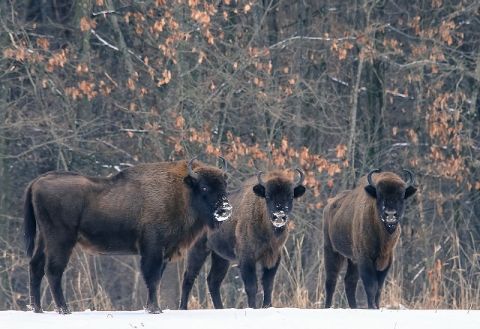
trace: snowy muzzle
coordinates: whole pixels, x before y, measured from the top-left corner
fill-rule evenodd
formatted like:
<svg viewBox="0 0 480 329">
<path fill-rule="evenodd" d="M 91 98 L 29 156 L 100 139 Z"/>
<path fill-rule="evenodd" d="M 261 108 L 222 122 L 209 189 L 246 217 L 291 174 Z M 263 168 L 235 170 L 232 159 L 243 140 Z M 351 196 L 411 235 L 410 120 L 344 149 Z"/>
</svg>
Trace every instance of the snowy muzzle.
<svg viewBox="0 0 480 329">
<path fill-rule="evenodd" d="M 279 212 L 274 212 L 272 215 L 272 223 L 274 227 L 278 228 L 282 227 L 286 224 L 287 220 L 287 214 L 283 211 L 277 211 Z"/>
<path fill-rule="evenodd" d="M 381 218 L 382 222 L 383 222 L 386 229 L 388 233 L 392 234 L 395 231 L 398 224 L 399 220 L 396 214 L 397 213 L 393 213 L 387 212 Z"/>
<path fill-rule="evenodd" d="M 214 213 L 214 217 L 218 222 L 222 222 L 230 218 L 232 213 L 232 207 L 226 199 L 222 201 L 217 209 Z"/>
</svg>

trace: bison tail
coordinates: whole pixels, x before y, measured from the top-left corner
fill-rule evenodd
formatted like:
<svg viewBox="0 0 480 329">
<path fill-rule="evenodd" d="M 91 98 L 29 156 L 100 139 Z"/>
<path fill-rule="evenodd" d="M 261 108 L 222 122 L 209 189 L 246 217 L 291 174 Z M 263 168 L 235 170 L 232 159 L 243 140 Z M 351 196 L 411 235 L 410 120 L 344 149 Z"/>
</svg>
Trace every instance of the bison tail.
<svg viewBox="0 0 480 329">
<path fill-rule="evenodd" d="M 32 183 L 27 188 L 25 192 L 24 203 L 24 236 L 27 256 L 31 257 L 35 246 L 36 226 L 36 222 L 35 215 L 33 207 L 32 198 Z"/>
</svg>

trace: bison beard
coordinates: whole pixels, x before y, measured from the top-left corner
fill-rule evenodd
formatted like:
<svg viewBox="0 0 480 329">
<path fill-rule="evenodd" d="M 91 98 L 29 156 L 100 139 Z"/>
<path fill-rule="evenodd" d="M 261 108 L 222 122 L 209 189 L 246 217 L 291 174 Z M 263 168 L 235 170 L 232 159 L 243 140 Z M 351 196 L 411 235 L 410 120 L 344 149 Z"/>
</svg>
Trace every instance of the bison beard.
<svg viewBox="0 0 480 329">
<path fill-rule="evenodd" d="M 53 172 L 42 175 L 31 182 L 26 190 L 25 197 L 24 232 L 26 241 L 27 253 L 30 257 L 30 291 L 32 308 L 36 312 L 42 312 L 40 300 L 40 288 L 42 277 L 46 274 L 59 313 L 64 314 L 70 313 L 61 288 L 61 279 L 73 248 L 78 243 L 87 250 L 104 254 L 139 254 L 141 258 L 141 271 L 148 290 L 147 311 L 151 313 L 161 313 L 157 300 L 157 288 L 163 272 L 168 261 L 179 256 L 207 228 L 216 228 L 219 220 L 227 220 L 232 210 L 226 196 L 226 174 L 218 168 L 192 161 L 185 161 L 144 164 L 129 168 L 110 178 L 95 178 L 67 172 Z"/>
</svg>

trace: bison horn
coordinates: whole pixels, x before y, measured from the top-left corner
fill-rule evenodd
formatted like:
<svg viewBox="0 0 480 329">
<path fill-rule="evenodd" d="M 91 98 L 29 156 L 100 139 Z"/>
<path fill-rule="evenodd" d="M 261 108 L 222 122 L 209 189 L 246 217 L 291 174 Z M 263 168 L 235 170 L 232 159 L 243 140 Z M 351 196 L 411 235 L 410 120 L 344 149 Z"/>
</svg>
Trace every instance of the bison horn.
<svg viewBox="0 0 480 329">
<path fill-rule="evenodd" d="M 410 170 L 404 169 L 403 168 L 403 172 L 407 175 L 407 179 L 406 184 L 408 186 L 410 186 L 414 184 L 414 175 Z"/>
<path fill-rule="evenodd" d="M 226 173 L 227 169 L 227 163 L 224 157 L 220 156 L 219 157 L 220 161 L 221 159 L 221 164 L 220 168 L 224 170 Z"/>
<path fill-rule="evenodd" d="M 258 182 L 261 186 L 265 187 L 265 183 L 263 181 L 261 175 L 262 177 L 263 172 L 261 171 L 259 171 L 257 175 Z"/>
<path fill-rule="evenodd" d="M 378 169 L 374 169 L 370 171 L 367 176 L 367 180 L 370 186 L 374 187 L 374 185 L 372 181 L 372 174 L 374 173 L 378 173 L 382 170 Z"/>
<path fill-rule="evenodd" d="M 303 171 L 298 168 L 296 168 L 295 171 L 299 173 L 299 177 L 295 184 L 295 187 L 297 187 L 301 185 L 303 183 L 305 175 L 304 175 Z"/>
<path fill-rule="evenodd" d="M 193 161 L 197 159 L 197 157 L 193 157 L 188 163 L 188 170 L 189 176 L 191 176 L 193 178 L 198 179 L 198 173 L 194 172 L 192 168 L 192 165 Z"/>
</svg>

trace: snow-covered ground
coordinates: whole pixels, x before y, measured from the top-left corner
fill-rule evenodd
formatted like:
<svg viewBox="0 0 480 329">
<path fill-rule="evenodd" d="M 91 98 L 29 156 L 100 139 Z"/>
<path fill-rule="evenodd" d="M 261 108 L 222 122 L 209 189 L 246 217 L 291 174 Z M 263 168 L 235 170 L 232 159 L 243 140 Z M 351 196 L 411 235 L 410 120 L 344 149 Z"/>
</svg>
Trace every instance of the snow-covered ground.
<svg viewBox="0 0 480 329">
<path fill-rule="evenodd" d="M 445 328 L 464 329 L 480 329 L 480 311 L 448 310 L 386 310 L 314 309 L 272 308 L 264 309 L 191 310 L 187 311 L 165 310 L 164 313 L 155 315 L 147 314 L 143 311 L 130 312 L 116 311 L 95 311 L 75 312 L 70 315 L 61 315 L 51 312 L 40 314 L 35 314 L 31 312 L 11 311 L 0 311 L 0 329 L 38 329 L 42 328 L 55 329 L 73 329 L 77 328 L 88 329 L 119 329 L 124 328 L 131 329 L 156 328 L 179 329 L 187 328 L 198 329 L 229 329 L 244 328 L 281 329 L 285 328 L 298 329 L 314 328 L 319 329 L 412 329 L 416 328 L 427 329 L 441 329 Z"/>
</svg>

